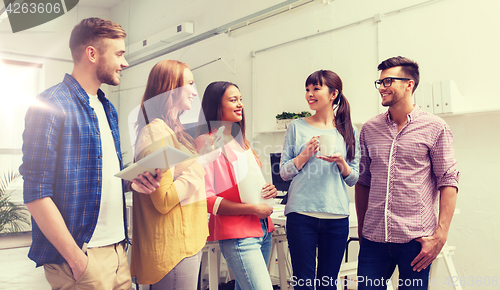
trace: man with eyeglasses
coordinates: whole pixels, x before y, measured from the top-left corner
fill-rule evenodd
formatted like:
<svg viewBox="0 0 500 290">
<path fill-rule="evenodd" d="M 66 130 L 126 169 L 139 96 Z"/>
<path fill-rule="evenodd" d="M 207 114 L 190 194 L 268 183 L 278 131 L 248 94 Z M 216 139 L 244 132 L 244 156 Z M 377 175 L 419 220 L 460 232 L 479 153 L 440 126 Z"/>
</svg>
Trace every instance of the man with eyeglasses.
<svg viewBox="0 0 500 290">
<path fill-rule="evenodd" d="M 397 264 L 399 271 L 398 289 L 427 289 L 431 262 L 436 258 L 446 241 L 457 198 L 459 174 L 452 146 L 452 133 L 446 123 L 440 118 L 424 111 L 412 102 L 412 95 L 419 83 L 419 70 L 418 63 L 400 56 L 387 59 L 378 66 L 381 78 L 374 83 L 382 99 L 382 105 L 388 107 L 388 111 L 371 119 L 364 124 L 360 133 L 361 156 L 359 180 L 355 187 L 355 199 L 359 226 L 358 231 L 361 242 L 358 263 L 358 289 L 384 289 L 393 273 Z"/>
</svg>

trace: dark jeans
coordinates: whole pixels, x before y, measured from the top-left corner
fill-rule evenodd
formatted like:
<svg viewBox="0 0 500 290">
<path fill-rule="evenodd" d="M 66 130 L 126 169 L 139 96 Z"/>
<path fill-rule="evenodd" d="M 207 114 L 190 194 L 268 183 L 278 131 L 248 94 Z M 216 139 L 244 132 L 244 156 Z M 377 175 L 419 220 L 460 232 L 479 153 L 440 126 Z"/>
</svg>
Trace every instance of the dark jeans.
<svg viewBox="0 0 500 290">
<path fill-rule="evenodd" d="M 348 218 L 336 219 L 320 219 L 296 213 L 289 213 L 287 217 L 286 225 L 288 244 L 290 252 L 293 271 L 291 283 L 295 290 L 310 289 L 336 289 L 336 281 L 344 253 L 348 236 L 349 228 L 349 223 Z M 316 257 L 318 262 L 316 271 Z"/>
<path fill-rule="evenodd" d="M 358 290 L 365 290 L 386 289 L 388 279 L 392 276 L 396 266 L 398 264 L 399 274 L 398 285 L 393 285 L 393 289 L 405 290 L 428 289 L 430 266 L 420 272 L 414 271 L 412 266 L 410 265 L 413 260 L 419 253 L 421 249 L 421 244 L 414 240 L 407 243 L 400 244 L 394 243 L 378 243 L 362 238 L 358 260 Z"/>
</svg>

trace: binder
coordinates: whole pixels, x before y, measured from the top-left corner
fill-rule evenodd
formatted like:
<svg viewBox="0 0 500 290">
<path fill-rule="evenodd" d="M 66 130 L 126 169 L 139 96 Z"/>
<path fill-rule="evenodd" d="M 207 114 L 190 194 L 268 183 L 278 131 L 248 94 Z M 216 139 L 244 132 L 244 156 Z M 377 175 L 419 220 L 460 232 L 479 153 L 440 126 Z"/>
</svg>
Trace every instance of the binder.
<svg viewBox="0 0 500 290">
<path fill-rule="evenodd" d="M 465 100 L 459 91 L 454 81 L 450 79 L 441 81 L 442 100 L 443 108 L 442 113 L 454 113 L 462 111 L 465 109 Z"/>
<path fill-rule="evenodd" d="M 441 82 L 439 81 L 432 83 L 432 89 L 433 109 L 433 113 L 435 114 L 439 114 L 443 113 L 442 99 Z"/>
<path fill-rule="evenodd" d="M 424 83 L 422 84 L 423 94 L 423 102 L 424 106 L 421 108 L 425 111 L 431 113 L 433 113 L 433 106 L 434 108 L 433 101 L 433 97 L 432 84 L 430 83 Z"/>
</svg>

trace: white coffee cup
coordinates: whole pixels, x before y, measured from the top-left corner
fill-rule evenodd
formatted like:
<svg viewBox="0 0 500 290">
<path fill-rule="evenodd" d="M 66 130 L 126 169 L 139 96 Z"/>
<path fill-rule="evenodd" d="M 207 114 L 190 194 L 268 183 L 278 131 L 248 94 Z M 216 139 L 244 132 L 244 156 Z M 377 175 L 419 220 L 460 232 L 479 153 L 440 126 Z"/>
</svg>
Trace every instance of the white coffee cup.
<svg viewBox="0 0 500 290">
<path fill-rule="evenodd" d="M 334 154 L 336 150 L 336 135 L 319 135 L 319 140 L 320 154 L 324 156 L 330 156 Z"/>
</svg>

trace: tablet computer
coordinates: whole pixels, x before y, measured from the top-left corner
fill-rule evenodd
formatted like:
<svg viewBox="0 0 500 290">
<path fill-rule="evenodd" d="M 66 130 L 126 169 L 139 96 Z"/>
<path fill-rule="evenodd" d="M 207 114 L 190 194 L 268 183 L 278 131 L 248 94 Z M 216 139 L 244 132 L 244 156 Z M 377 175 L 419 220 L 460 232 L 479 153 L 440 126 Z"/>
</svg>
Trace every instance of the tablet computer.
<svg viewBox="0 0 500 290">
<path fill-rule="evenodd" d="M 163 172 L 170 168 L 187 159 L 191 156 L 191 155 L 168 145 L 161 148 L 146 156 L 140 160 L 124 169 L 115 175 L 120 178 L 130 181 L 138 177 L 138 175 L 142 174 L 147 171 L 151 173 L 154 177 L 156 174 L 155 169 L 158 168 Z"/>
</svg>

